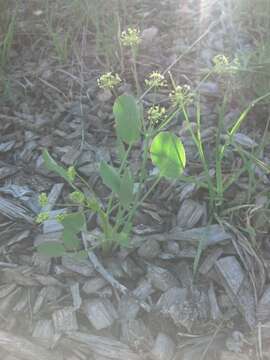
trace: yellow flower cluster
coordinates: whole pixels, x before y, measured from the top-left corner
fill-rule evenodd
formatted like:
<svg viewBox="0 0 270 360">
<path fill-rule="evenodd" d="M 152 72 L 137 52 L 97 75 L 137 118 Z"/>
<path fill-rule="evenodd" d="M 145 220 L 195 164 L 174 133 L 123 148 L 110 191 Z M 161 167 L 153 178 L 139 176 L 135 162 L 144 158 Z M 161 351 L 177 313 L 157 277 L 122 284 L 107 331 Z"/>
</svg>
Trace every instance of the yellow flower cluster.
<svg viewBox="0 0 270 360">
<path fill-rule="evenodd" d="M 186 85 L 183 86 L 177 85 L 175 88 L 169 95 L 171 101 L 173 106 L 178 107 L 183 107 L 191 103 L 192 103 L 194 95 L 191 91 L 190 86 Z"/>
<path fill-rule="evenodd" d="M 154 125 L 160 123 L 161 120 L 164 119 L 166 111 L 164 107 L 160 107 L 159 105 L 155 106 L 151 106 L 147 112 L 149 121 Z"/>
<path fill-rule="evenodd" d="M 153 71 L 148 77 L 148 79 L 145 79 L 145 82 L 148 87 L 152 87 L 157 88 L 165 87 L 167 86 L 167 82 L 164 77 L 161 73 L 157 71 Z"/>
<path fill-rule="evenodd" d="M 128 28 L 127 30 L 122 32 L 121 37 L 121 42 L 123 46 L 130 47 L 137 47 L 141 41 L 140 32 L 138 29 L 134 28 Z"/>
<path fill-rule="evenodd" d="M 110 90 L 120 84 L 121 80 L 121 79 L 117 73 L 115 74 L 110 73 L 112 72 L 108 72 L 104 74 L 100 76 L 101 77 L 97 80 L 98 86 L 102 89 L 108 89 Z"/>
</svg>

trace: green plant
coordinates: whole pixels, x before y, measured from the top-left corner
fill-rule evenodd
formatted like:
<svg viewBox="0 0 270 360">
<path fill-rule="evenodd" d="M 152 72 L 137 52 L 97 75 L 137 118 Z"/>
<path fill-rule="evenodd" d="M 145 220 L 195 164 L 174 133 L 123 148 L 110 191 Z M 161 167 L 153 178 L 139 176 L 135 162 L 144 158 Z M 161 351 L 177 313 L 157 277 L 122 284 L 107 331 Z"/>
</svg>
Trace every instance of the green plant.
<svg viewBox="0 0 270 360">
<path fill-rule="evenodd" d="M 56 163 L 45 149 L 43 153 L 43 158 L 48 170 L 52 171 L 66 180 L 72 190 L 70 194 L 71 205 L 79 210 L 66 215 L 62 215 L 57 219 L 63 223 L 63 244 L 46 243 L 37 247 L 39 251 L 50 256 L 60 256 L 67 252 L 77 253 L 82 249 L 78 236 L 79 231 L 84 231 L 87 227 L 86 216 L 88 212 L 96 213 L 102 232 L 100 243 L 105 252 L 117 245 L 128 245 L 132 226 L 132 220 L 137 210 L 157 185 L 162 177 L 171 178 L 180 178 L 186 163 L 184 146 L 176 135 L 168 131 L 160 131 L 161 126 L 155 128 L 153 122 L 144 119 L 142 104 L 138 103 L 133 96 L 124 94 L 116 98 L 113 108 L 117 141 L 119 148 L 119 154 L 120 166 L 116 168 L 111 164 L 102 161 L 100 165 L 100 175 L 104 185 L 110 189 L 111 193 L 106 206 L 103 208 L 97 196 L 92 192 L 91 196 L 84 194 L 80 187 L 81 183 L 91 191 L 87 183 L 76 171 L 73 167 L 66 169 Z M 142 137 L 144 141 L 144 147 L 142 152 L 141 167 L 138 174 L 133 174 L 129 162 L 129 156 L 132 150 Z M 159 170 L 159 175 L 153 179 L 148 176 L 146 166 L 149 154 L 153 163 Z M 112 73 L 109 77 L 104 76 L 99 81 L 103 88 L 106 87 L 106 78 L 108 82 L 107 87 L 111 88 Z M 41 213 L 36 221 L 40 223 L 49 218 L 49 213 Z M 144 191 L 144 183 L 149 180 L 153 183 L 148 190 Z M 40 194 L 40 202 L 43 207 L 46 200 L 46 195 Z M 136 192 L 134 187 L 135 180 L 139 185 Z"/>
<path fill-rule="evenodd" d="M 6 67 L 6 66 L 8 62 L 11 48 L 13 44 L 15 32 L 16 22 L 16 12 L 12 15 L 9 14 L 9 11 L 8 6 L 6 2 L 2 0 L 0 4 L 0 70 Z"/>
</svg>

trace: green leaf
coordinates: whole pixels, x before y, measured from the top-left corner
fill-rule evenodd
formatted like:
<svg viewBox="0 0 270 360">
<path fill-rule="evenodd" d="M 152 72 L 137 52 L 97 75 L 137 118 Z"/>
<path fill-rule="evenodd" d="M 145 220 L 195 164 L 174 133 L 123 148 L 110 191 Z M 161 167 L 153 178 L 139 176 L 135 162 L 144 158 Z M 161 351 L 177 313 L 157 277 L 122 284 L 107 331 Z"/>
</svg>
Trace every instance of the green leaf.
<svg viewBox="0 0 270 360">
<path fill-rule="evenodd" d="M 68 231 L 73 234 L 77 234 L 80 230 L 81 231 L 85 223 L 85 218 L 83 213 L 81 212 L 75 212 L 77 213 L 73 213 L 65 215 L 64 214 L 64 218 L 62 221 L 62 225 L 64 226 L 64 230 Z"/>
<path fill-rule="evenodd" d="M 186 162 L 185 150 L 183 145 L 179 138 L 175 134 L 166 131 L 160 133 L 154 138 L 150 148 L 151 157 L 153 164 L 159 168 L 161 175 L 170 178 L 178 178 L 181 174 L 185 166 Z"/>
<path fill-rule="evenodd" d="M 119 199 L 121 204 L 126 207 L 129 206 L 133 199 L 133 189 L 134 185 L 132 176 L 130 170 L 127 168 L 121 178 L 121 182 L 119 195 Z"/>
<path fill-rule="evenodd" d="M 131 144 L 138 141 L 140 139 L 141 121 L 141 107 L 137 104 L 136 100 L 133 96 L 129 95 L 120 95 L 116 100 L 113 107 L 113 112 L 115 117 L 116 123 L 116 131 L 119 138 L 124 142 L 128 144 Z"/>
<path fill-rule="evenodd" d="M 64 228 L 63 235 L 64 246 L 66 250 L 71 250 L 75 251 L 75 250 L 79 249 L 80 245 L 80 240 L 75 233 L 71 232 L 67 229 Z"/>
<path fill-rule="evenodd" d="M 50 156 L 49 152 L 45 149 L 42 154 L 43 159 L 48 170 L 53 172 L 57 174 L 66 180 L 67 182 L 71 184 L 72 182 L 67 170 L 65 170 L 62 166 L 58 165 L 54 159 Z"/>
<path fill-rule="evenodd" d="M 100 174 L 102 178 L 104 184 L 112 190 L 112 192 L 113 192 L 119 195 L 120 191 L 121 184 L 121 180 L 120 176 L 116 170 L 111 166 L 106 163 L 107 162 L 102 161 L 100 167 Z"/>
<path fill-rule="evenodd" d="M 37 250 L 39 253 L 48 257 L 60 257 L 65 254 L 65 250 L 64 245 L 56 242 L 52 242 L 52 241 L 50 242 L 45 242 L 37 246 Z"/>
</svg>

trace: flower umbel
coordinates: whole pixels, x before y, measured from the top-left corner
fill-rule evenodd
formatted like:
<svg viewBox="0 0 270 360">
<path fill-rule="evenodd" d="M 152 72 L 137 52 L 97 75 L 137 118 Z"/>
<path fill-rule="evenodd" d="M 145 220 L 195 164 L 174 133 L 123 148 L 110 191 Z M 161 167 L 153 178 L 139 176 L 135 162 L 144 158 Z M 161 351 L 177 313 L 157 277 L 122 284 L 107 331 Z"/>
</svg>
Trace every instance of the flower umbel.
<svg viewBox="0 0 270 360">
<path fill-rule="evenodd" d="M 56 219 L 57 222 L 62 223 L 62 222 L 64 219 L 65 218 L 65 214 L 61 213 L 59 214 L 57 214 L 55 219 Z"/>
<path fill-rule="evenodd" d="M 40 193 L 38 198 L 39 204 L 42 207 L 46 206 L 48 203 L 48 198 L 46 193 L 45 192 L 41 192 L 43 193 Z"/>
<path fill-rule="evenodd" d="M 75 191 L 73 192 L 69 195 L 69 196 L 72 202 L 73 201 L 74 203 L 83 204 L 85 200 L 85 195 L 80 191 Z"/>
<path fill-rule="evenodd" d="M 40 224 L 49 219 L 49 213 L 47 212 L 41 212 L 43 213 L 39 213 L 38 216 L 37 215 L 35 222 L 36 220 L 36 223 Z"/>
<path fill-rule="evenodd" d="M 97 80 L 98 86 L 102 89 L 108 89 L 110 90 L 117 86 L 121 81 L 121 79 L 117 73 L 115 74 L 111 74 L 113 73 L 109 72 L 99 76 L 101 77 Z"/>
<path fill-rule="evenodd" d="M 170 99 L 174 107 L 183 107 L 192 103 L 194 95 L 191 91 L 190 86 L 186 85 L 183 86 L 177 85 L 173 91 L 169 94 Z"/>
<path fill-rule="evenodd" d="M 161 122 L 162 119 L 164 119 L 166 110 L 165 109 L 164 107 L 160 107 L 159 105 L 155 106 L 151 106 L 147 112 L 149 121 L 154 125 L 155 125 Z"/>
<path fill-rule="evenodd" d="M 228 58 L 225 55 L 221 54 L 217 54 L 213 59 L 214 67 L 214 71 L 218 74 L 232 74 L 236 73 L 240 66 L 240 63 L 238 58 L 236 58 L 232 61 L 230 62 Z"/>
<path fill-rule="evenodd" d="M 167 86 L 167 82 L 164 77 L 161 73 L 157 71 L 153 71 L 148 77 L 149 78 L 145 80 L 145 82 L 148 87 L 152 87 L 157 88 L 165 87 Z"/>
<path fill-rule="evenodd" d="M 130 47 L 137 47 L 141 41 L 140 35 L 140 31 L 138 29 L 134 28 L 128 28 L 127 30 L 122 32 L 121 37 L 121 42 L 123 46 Z"/>
</svg>

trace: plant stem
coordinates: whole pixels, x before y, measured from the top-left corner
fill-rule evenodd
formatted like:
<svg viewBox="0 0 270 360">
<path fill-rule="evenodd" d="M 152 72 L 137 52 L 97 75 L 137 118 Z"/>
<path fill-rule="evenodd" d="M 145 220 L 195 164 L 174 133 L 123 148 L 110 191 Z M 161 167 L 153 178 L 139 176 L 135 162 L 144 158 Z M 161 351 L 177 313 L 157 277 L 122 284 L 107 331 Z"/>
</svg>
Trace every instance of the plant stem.
<svg viewBox="0 0 270 360">
<path fill-rule="evenodd" d="M 137 67 L 136 61 L 137 55 L 137 49 L 133 47 L 132 48 L 132 53 L 133 69 L 133 74 L 135 82 L 137 94 L 137 96 L 139 96 L 141 92 L 141 90 L 138 78 Z"/>
<path fill-rule="evenodd" d="M 122 160 L 119 170 L 119 174 L 121 175 L 121 173 L 123 170 L 125 166 L 130 152 L 133 144 L 131 143 L 130 143 L 126 152 L 125 151 L 125 155 Z M 107 216 L 109 216 L 111 214 L 112 210 L 112 205 L 114 197 L 114 195 L 115 194 L 111 193 L 109 198 L 108 205 L 106 212 Z"/>
<path fill-rule="evenodd" d="M 124 221 L 127 223 L 124 225 L 128 226 L 134 215 L 136 211 L 141 205 L 144 201 L 150 194 L 158 184 L 163 176 L 159 175 L 152 185 L 143 197 L 139 200 L 135 202 L 127 215 L 123 218 L 119 221 L 121 225 Z M 127 217 L 126 221 L 125 220 L 126 216 L 128 216 Z"/>
</svg>

